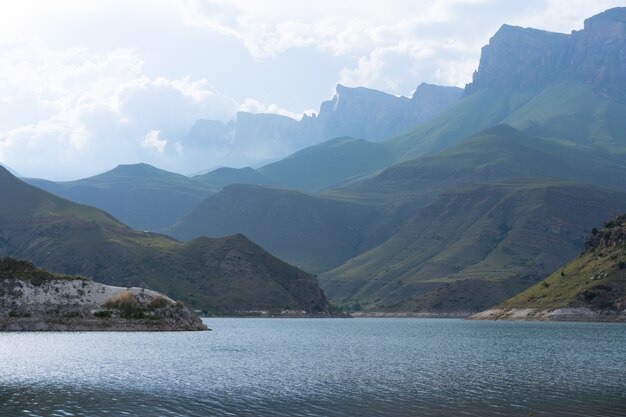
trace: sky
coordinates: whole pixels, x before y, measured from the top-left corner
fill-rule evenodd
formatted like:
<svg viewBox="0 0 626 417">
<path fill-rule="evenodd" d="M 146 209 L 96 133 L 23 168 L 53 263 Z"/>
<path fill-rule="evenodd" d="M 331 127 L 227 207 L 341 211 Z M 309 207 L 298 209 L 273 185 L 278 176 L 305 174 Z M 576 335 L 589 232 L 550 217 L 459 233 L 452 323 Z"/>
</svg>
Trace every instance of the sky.
<svg viewBox="0 0 626 417">
<path fill-rule="evenodd" d="M 332 98 L 336 84 L 368 87 L 408 97 L 421 82 L 464 87 L 478 66 L 480 50 L 503 23 L 567 33 L 582 28 L 584 19 L 609 8 L 624 5 L 624 1 L 602 0 L 394 0 L 378 1 L 356 0 L 329 1 L 269 0 L 22 0 L 0 2 L 0 162 L 26 177 L 67 180 L 91 176 L 124 163 L 146 162 L 168 170 L 187 174 L 208 167 L 241 164 L 236 157 L 209 156 L 203 167 L 187 165 L 181 141 L 197 119 L 231 120 L 237 111 L 268 112 L 299 118 L 304 113 L 317 112 L 321 101 Z"/>
</svg>

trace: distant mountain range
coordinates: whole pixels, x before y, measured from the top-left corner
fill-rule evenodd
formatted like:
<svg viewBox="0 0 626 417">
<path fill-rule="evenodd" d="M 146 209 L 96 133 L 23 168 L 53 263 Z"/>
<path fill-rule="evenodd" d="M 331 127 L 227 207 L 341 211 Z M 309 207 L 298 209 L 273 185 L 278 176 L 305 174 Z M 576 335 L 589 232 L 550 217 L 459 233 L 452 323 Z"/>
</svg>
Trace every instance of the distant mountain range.
<svg viewBox="0 0 626 417">
<path fill-rule="evenodd" d="M 241 310 L 304 311 L 312 314 L 329 315 L 330 308 L 314 277 L 277 259 L 243 236 L 238 235 L 217 239 L 199 238 L 184 244 L 162 235 L 135 231 L 101 210 L 71 202 L 24 183 L 0 167 L 0 194 L 12 197 L 0 199 L 0 254 L 32 260 L 35 264 L 54 272 L 91 277 L 100 282 L 113 285 L 145 287 L 163 292 L 175 299 L 180 299 L 193 308 L 215 313 L 234 313 Z"/>
<path fill-rule="evenodd" d="M 455 87 L 444 87 L 427 84 L 419 85 L 411 98 L 394 96 L 380 91 L 360 87 L 350 88 L 339 84 L 336 88 L 336 93 L 332 100 L 321 103 L 319 115 L 305 116 L 299 121 L 288 117 L 275 114 L 259 114 L 239 112 L 234 120 L 228 123 L 209 120 L 198 120 L 182 144 L 201 153 L 205 149 L 209 149 L 213 152 L 227 153 L 231 152 L 249 156 L 254 160 L 284 156 L 303 148 L 334 138 L 345 136 L 374 141 L 378 141 L 393 137 L 434 117 L 450 107 L 460 99 L 463 90 Z"/>
<path fill-rule="evenodd" d="M 504 25 L 483 49 L 479 67 L 465 91 L 421 85 L 412 99 L 395 97 L 365 89 L 338 88 L 335 100 L 323 104 L 319 116 L 298 122 L 279 116 L 245 114 L 232 125 L 200 121 L 189 140 L 199 147 L 207 137 L 232 141 L 234 136 L 274 138 L 277 144 L 290 135 L 293 146 L 330 139 L 297 151 L 290 156 L 257 169 L 222 168 L 191 178 L 174 179 L 162 172 L 161 188 L 168 191 L 143 205 L 142 198 L 123 215 L 183 239 L 241 233 L 295 265 L 315 273 L 332 300 L 348 308 L 395 311 L 475 312 L 497 304 L 530 286 L 579 253 L 587 232 L 606 219 L 626 211 L 626 8 L 615 8 L 586 20 L 584 29 L 567 35 Z M 124 186 L 123 181 L 93 187 L 116 216 L 122 217 L 120 189 L 128 190 L 130 199 L 147 187 L 131 188 Z M 159 203 L 168 208 L 167 215 L 155 221 Z M 168 204 L 179 196 L 187 203 L 175 209 Z M 38 183 L 56 193 L 68 192 L 56 185 Z M 94 199 L 88 203 L 104 208 L 105 203 Z M 84 195 L 67 196 L 87 203 Z"/>
</svg>

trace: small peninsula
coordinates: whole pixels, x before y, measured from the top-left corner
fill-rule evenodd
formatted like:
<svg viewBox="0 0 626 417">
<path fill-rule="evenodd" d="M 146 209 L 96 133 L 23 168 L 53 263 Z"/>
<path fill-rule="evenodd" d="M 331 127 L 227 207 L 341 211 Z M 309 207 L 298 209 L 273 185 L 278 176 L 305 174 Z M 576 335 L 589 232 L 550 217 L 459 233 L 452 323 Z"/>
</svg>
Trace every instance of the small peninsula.
<svg viewBox="0 0 626 417">
<path fill-rule="evenodd" d="M 471 316 L 470 319 L 505 320 L 562 321 L 626 321 L 626 215 L 622 215 L 605 223 L 601 230 L 594 229 L 586 243 L 584 252 L 578 257 L 567 264 L 542 281 L 501 304 L 485 311 Z"/>
<path fill-rule="evenodd" d="M 129 288 L 104 285 L 82 277 L 54 274 L 37 268 L 30 262 L 7 257 L 0 257 L 0 331 L 185 331 L 208 330 L 201 320 L 180 302 L 176 302 L 168 297 L 155 291 L 135 287 Z"/>
</svg>

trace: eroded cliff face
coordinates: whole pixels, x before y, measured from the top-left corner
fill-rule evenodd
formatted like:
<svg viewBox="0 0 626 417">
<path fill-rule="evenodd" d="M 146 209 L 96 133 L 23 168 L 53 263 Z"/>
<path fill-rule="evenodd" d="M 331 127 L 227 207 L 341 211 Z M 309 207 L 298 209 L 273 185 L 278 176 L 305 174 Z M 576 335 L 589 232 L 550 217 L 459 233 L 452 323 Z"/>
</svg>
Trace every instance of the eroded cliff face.
<svg viewBox="0 0 626 417">
<path fill-rule="evenodd" d="M 465 95 L 469 95 L 482 89 L 491 87 L 509 90 L 526 89 L 546 85 L 558 77 L 575 77 L 584 82 L 599 85 L 607 89 L 626 90 L 626 6 L 609 10 L 585 20 L 584 29 L 567 34 L 554 33 L 540 30 L 503 25 L 482 50 L 479 68 L 473 75 L 473 82 L 466 87 Z"/>
<path fill-rule="evenodd" d="M 29 263 L 8 258 L 0 258 L 0 331 L 161 331 L 206 330 L 206 326 L 183 305 L 157 292 L 141 288 L 130 288 L 110 286 L 91 281 L 83 278 L 58 276 L 39 270 Z"/>
</svg>

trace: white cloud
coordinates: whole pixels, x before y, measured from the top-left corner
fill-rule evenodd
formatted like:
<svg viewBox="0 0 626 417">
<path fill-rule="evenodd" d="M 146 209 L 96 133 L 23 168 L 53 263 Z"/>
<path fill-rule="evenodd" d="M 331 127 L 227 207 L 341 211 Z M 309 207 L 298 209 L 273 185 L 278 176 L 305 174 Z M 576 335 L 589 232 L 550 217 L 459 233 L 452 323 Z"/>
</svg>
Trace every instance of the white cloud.
<svg viewBox="0 0 626 417">
<path fill-rule="evenodd" d="M 151 130 L 144 138 L 140 144 L 143 147 L 147 149 L 152 149 L 162 154 L 163 153 L 168 142 L 166 139 L 160 139 L 159 136 L 160 132 L 157 130 Z"/>
<path fill-rule="evenodd" d="M 206 79 L 194 80 L 187 77 L 173 80 L 162 77 L 150 78 L 143 73 L 143 61 L 135 51 L 126 49 L 95 53 L 81 49 L 54 50 L 38 47 L 4 48 L 6 53 L 0 58 L 0 89 L 4 98 L 0 103 L 0 109 L 6 111 L 0 121 L 0 161 L 19 168 L 24 175 L 45 177 L 55 179 L 68 179 L 105 170 L 118 164 L 143 161 L 168 165 L 174 170 L 181 156 L 181 149 L 162 137 L 180 139 L 198 118 L 227 120 L 233 116 L 237 108 L 236 102 L 216 91 Z M 15 117 L 5 117 L 13 112 Z"/>
<path fill-rule="evenodd" d="M 302 119 L 304 114 L 310 115 L 316 111 L 312 109 L 306 110 L 300 113 L 295 113 L 281 107 L 275 104 L 266 104 L 252 98 L 247 98 L 239 107 L 239 111 L 254 113 L 270 113 L 277 114 L 288 117 L 298 120 Z"/>
</svg>

